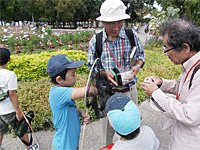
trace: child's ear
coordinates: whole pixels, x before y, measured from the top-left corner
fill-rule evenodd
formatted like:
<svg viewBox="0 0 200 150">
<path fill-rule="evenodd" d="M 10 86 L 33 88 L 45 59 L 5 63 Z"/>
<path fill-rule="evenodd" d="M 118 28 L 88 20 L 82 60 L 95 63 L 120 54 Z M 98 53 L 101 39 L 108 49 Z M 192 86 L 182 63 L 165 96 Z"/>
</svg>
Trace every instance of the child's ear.
<svg viewBox="0 0 200 150">
<path fill-rule="evenodd" d="M 60 76 L 57 76 L 56 78 L 56 82 L 59 84 L 61 84 L 63 80 Z"/>
</svg>

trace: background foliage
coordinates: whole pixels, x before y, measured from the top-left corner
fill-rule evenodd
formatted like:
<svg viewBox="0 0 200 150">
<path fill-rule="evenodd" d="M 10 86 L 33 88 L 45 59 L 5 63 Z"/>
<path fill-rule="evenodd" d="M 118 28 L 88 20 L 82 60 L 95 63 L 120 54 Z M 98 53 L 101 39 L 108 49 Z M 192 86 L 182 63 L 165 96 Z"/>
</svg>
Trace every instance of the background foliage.
<svg viewBox="0 0 200 150">
<path fill-rule="evenodd" d="M 19 81 L 34 81 L 38 80 L 42 78 L 48 77 L 47 70 L 46 72 L 46 67 L 47 63 L 51 56 L 59 54 L 66 54 L 75 60 L 83 60 L 85 61 L 84 65 L 78 68 L 76 72 L 80 74 L 84 73 L 88 73 L 88 70 L 86 65 L 87 59 L 87 53 L 82 51 L 68 50 L 69 51 L 63 50 L 62 50 L 58 52 L 54 52 L 48 53 L 50 52 L 45 52 L 38 54 L 34 54 L 30 55 L 26 54 L 18 56 L 12 55 L 11 58 L 11 62 L 8 63 L 7 69 L 11 70 L 15 72 L 17 76 Z"/>
<path fill-rule="evenodd" d="M 47 22 L 57 28 L 63 26 L 67 22 L 70 26 L 72 25 L 76 28 L 78 23 L 84 21 L 95 20 L 100 14 L 100 5 L 106 0 L 0 0 L 0 20 L 3 20 L 7 22 L 16 21 L 31 21 L 34 19 L 35 22 Z M 162 6 L 165 11 L 169 6 L 180 9 L 179 15 L 199 24 L 200 24 L 200 0 L 156 0 L 158 4 Z M 151 14 L 158 10 L 154 7 L 154 0 L 122 0 L 127 7 L 127 12 L 132 17 L 127 21 L 132 22 L 144 22 L 143 17 L 149 13 Z"/>
</svg>

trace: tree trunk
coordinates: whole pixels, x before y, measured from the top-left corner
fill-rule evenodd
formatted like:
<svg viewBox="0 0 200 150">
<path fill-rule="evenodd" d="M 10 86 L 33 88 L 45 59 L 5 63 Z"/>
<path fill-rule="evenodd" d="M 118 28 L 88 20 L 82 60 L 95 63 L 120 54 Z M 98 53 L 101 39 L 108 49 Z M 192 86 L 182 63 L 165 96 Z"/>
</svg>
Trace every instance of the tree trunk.
<svg viewBox="0 0 200 150">
<path fill-rule="evenodd" d="M 58 24 L 58 20 L 56 18 L 56 28 L 59 28 Z"/>
</svg>

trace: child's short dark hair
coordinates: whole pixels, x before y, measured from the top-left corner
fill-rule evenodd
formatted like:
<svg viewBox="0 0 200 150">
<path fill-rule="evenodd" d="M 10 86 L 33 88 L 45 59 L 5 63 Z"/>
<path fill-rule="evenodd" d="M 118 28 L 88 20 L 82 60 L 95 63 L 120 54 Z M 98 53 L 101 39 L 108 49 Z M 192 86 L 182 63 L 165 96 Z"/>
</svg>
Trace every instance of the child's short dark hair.
<svg viewBox="0 0 200 150">
<path fill-rule="evenodd" d="M 122 135 L 117 132 L 117 134 L 124 138 L 124 139 L 129 140 L 133 139 L 138 135 L 140 131 L 140 127 L 138 128 L 129 134 L 127 135 Z"/>
<path fill-rule="evenodd" d="M 9 61 L 10 57 L 10 50 L 6 48 L 0 48 L 0 65 L 4 65 Z"/>
<path fill-rule="evenodd" d="M 69 69 L 66 69 L 64 70 L 55 76 L 53 77 L 51 77 L 51 82 L 54 84 L 58 84 L 56 80 L 57 76 L 60 76 L 64 81 L 65 79 L 66 74 Z"/>
</svg>

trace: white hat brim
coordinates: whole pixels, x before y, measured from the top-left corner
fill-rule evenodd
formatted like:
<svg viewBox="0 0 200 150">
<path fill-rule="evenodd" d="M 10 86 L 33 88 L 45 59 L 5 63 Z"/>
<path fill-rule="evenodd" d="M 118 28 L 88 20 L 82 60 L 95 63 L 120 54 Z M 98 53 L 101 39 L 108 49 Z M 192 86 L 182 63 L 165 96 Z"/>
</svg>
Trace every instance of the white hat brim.
<svg viewBox="0 0 200 150">
<path fill-rule="evenodd" d="M 97 18 L 96 19 L 96 20 L 101 21 L 110 22 L 122 20 L 128 19 L 131 17 L 129 15 L 125 14 L 124 15 L 113 17 L 108 17 L 110 16 L 106 17 L 100 16 Z"/>
</svg>

